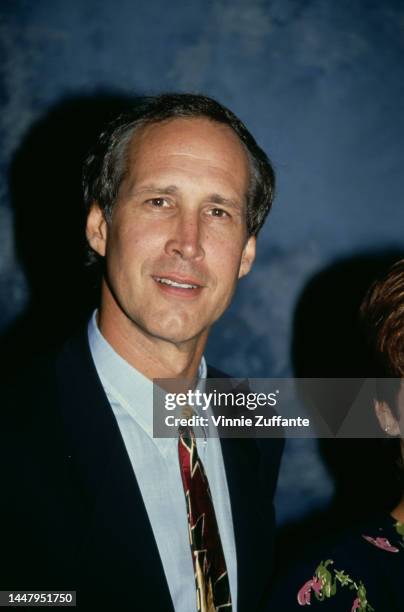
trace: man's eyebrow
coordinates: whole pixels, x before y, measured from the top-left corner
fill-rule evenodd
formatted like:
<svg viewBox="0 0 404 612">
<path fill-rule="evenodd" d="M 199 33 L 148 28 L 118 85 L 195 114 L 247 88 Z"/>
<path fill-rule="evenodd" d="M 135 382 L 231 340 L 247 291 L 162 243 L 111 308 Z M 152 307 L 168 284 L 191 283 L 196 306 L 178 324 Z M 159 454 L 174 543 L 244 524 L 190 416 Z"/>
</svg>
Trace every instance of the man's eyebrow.
<svg viewBox="0 0 404 612">
<path fill-rule="evenodd" d="M 174 185 L 170 185 L 165 187 L 161 187 L 154 184 L 148 184 L 138 188 L 134 187 L 132 191 L 132 195 L 137 195 L 143 193 L 151 192 L 159 194 L 163 194 L 174 195 L 178 193 L 179 189 Z"/>
<path fill-rule="evenodd" d="M 240 210 L 242 207 L 242 203 L 234 199 L 230 198 L 226 198 L 216 193 L 214 193 L 209 196 L 208 196 L 207 200 L 213 203 L 217 204 L 224 205 Z"/>
</svg>

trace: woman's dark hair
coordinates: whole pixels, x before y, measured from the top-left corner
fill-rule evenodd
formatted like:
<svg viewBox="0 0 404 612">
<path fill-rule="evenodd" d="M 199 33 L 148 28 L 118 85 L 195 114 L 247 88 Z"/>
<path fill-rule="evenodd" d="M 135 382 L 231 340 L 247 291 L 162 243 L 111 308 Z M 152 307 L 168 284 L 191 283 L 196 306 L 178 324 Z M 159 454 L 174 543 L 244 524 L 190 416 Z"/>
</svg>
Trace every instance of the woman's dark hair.
<svg viewBox="0 0 404 612">
<path fill-rule="evenodd" d="M 104 212 L 105 218 L 109 220 L 122 182 L 128 171 L 129 148 L 138 128 L 171 119 L 205 117 L 211 120 L 228 126 L 236 133 L 246 150 L 250 163 L 250 182 L 247 198 L 247 230 L 249 236 L 257 235 L 264 222 L 273 202 L 275 183 L 275 176 L 273 168 L 267 156 L 241 121 L 230 110 L 211 98 L 201 95 L 184 93 L 180 94 L 164 94 L 152 97 L 137 98 L 131 110 L 122 114 L 109 124 L 99 137 L 97 142 L 86 158 L 83 170 L 83 180 L 84 200 L 87 212 L 95 201 Z M 89 255 L 89 264 L 97 259 L 92 251 Z"/>
<path fill-rule="evenodd" d="M 380 375 L 400 378 L 404 377 L 404 258 L 394 264 L 383 277 L 375 281 L 369 290 L 361 306 L 361 314 L 362 320 L 367 329 L 367 333 L 378 367 Z"/>
</svg>

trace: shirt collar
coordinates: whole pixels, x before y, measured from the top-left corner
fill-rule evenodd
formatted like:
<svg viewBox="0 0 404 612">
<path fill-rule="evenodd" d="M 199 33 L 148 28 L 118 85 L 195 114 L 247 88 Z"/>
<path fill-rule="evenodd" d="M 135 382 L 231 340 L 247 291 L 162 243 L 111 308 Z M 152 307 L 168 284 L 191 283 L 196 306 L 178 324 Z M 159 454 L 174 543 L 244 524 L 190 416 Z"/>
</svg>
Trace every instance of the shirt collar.
<svg viewBox="0 0 404 612">
<path fill-rule="evenodd" d="M 119 355 L 101 334 L 97 324 L 97 310 L 95 310 L 88 323 L 88 336 L 91 353 L 100 379 L 107 394 L 112 396 L 143 429 L 149 436 L 153 437 L 153 383 Z M 206 359 L 202 356 L 198 371 L 198 379 L 205 379 L 207 375 Z"/>
</svg>

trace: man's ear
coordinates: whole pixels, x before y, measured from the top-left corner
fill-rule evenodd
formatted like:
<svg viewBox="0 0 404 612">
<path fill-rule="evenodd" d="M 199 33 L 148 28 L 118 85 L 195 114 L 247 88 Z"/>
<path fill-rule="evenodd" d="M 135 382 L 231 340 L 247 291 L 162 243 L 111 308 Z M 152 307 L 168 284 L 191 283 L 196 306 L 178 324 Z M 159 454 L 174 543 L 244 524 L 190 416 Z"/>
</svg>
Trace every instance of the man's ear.
<svg viewBox="0 0 404 612">
<path fill-rule="evenodd" d="M 380 425 L 381 429 L 391 436 L 396 436 L 400 435 L 400 429 L 399 424 L 397 420 L 392 413 L 390 408 L 386 402 L 382 402 L 375 400 L 374 405 L 375 412 Z"/>
<path fill-rule="evenodd" d="M 97 202 L 94 202 L 91 206 L 87 219 L 86 230 L 86 234 L 87 240 L 92 249 L 101 256 L 105 256 L 107 235 L 107 223 L 103 212 Z"/>
<path fill-rule="evenodd" d="M 240 265 L 238 278 L 245 276 L 250 270 L 252 266 L 255 259 L 256 251 L 256 237 L 251 235 L 248 239 L 243 251 Z"/>
</svg>

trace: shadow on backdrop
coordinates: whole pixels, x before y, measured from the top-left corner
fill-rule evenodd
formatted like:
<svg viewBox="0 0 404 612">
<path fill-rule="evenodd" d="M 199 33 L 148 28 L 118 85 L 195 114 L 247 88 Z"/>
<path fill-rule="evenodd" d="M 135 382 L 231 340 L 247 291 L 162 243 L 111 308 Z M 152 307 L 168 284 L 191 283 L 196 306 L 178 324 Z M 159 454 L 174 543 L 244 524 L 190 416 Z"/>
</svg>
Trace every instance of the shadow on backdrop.
<svg viewBox="0 0 404 612">
<path fill-rule="evenodd" d="M 374 280 L 384 273 L 391 264 L 404 256 L 404 251 L 396 249 L 383 252 L 361 254 L 335 263 L 318 273 L 308 282 L 299 299 L 295 310 L 292 347 L 292 361 L 295 376 L 299 378 L 342 378 L 362 379 L 374 376 L 374 364 L 359 324 L 359 307 L 366 292 Z M 359 519 L 364 520 L 374 513 L 391 509 L 400 493 L 394 467 L 394 449 L 382 439 L 319 439 L 320 455 L 334 483 L 335 495 L 329 506 L 323 510 L 314 512 L 302 521 L 283 526 L 279 533 L 277 566 L 281 575 L 302 558 L 316 557 L 316 550 L 324 547 L 324 542 L 333 539 L 346 527 Z M 335 429 L 341 423 L 358 388 L 358 379 L 346 390 L 344 398 L 340 393 L 329 397 L 330 406 L 327 410 L 333 417 Z"/>
<path fill-rule="evenodd" d="M 97 283 L 95 277 L 84 265 L 85 241 L 84 235 L 85 217 L 81 184 L 82 162 L 106 122 L 133 104 L 134 98 L 106 92 L 96 92 L 92 95 L 75 97 L 61 101 L 29 129 L 12 162 L 10 173 L 10 193 L 14 216 L 15 242 L 18 259 L 26 276 L 29 288 L 29 301 L 25 311 L 4 333 L 0 342 L 0 356 L 4 365 L 1 373 L 6 378 L 37 355 L 62 341 L 83 322 L 97 301 Z"/>
</svg>

